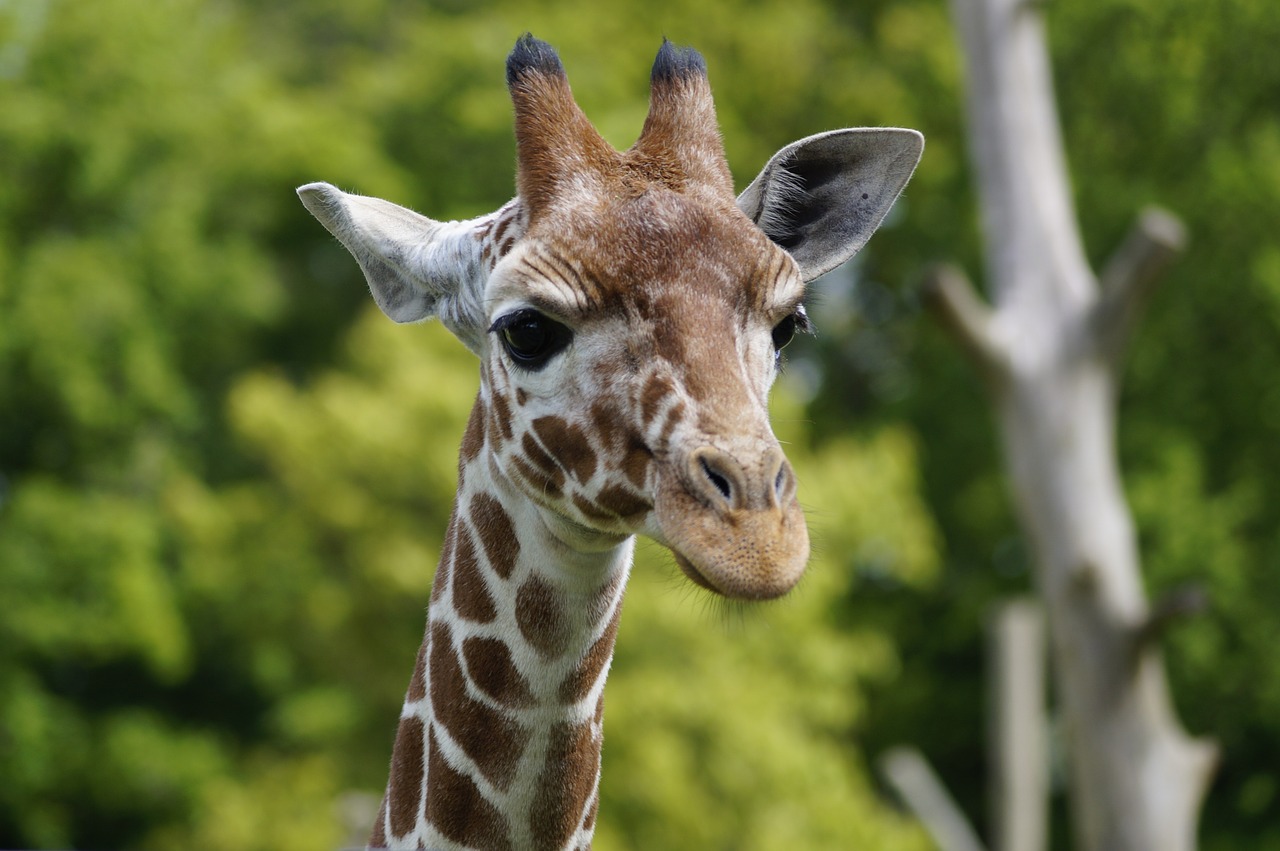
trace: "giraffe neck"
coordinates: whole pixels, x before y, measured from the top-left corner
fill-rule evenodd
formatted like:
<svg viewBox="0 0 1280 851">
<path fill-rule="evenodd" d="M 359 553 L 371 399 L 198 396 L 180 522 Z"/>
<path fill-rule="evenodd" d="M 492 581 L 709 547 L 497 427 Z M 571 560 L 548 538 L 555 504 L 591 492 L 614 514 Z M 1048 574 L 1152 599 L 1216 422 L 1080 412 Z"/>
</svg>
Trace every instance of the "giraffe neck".
<svg viewBox="0 0 1280 851">
<path fill-rule="evenodd" d="M 591 535 L 553 517 L 521 495 L 499 471 L 480 428 L 484 405 L 478 401 L 463 446 L 457 495 L 433 589 L 425 636 L 401 715 L 387 790 L 370 845 L 377 847 L 578 849 L 590 846 L 595 821 L 602 738 L 603 689 L 613 651 L 634 539 Z"/>
</svg>

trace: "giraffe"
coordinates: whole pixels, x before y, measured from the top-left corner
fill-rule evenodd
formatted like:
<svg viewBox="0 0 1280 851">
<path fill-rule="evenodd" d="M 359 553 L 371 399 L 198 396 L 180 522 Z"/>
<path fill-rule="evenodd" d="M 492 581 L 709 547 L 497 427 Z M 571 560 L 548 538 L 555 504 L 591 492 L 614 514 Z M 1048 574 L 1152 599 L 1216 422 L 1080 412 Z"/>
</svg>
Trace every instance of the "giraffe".
<svg viewBox="0 0 1280 851">
<path fill-rule="evenodd" d="M 794 474 L 769 426 L 766 402 L 785 344 L 810 326 L 803 305 L 806 283 L 854 255 L 879 225 L 920 160 L 924 138 L 914 131 L 890 128 L 837 130 L 803 139 L 780 150 L 735 200 L 703 57 L 664 40 L 651 71 L 650 110 L 637 143 L 620 153 L 600 137 L 573 99 L 561 61 L 551 46 L 526 34 L 509 55 L 505 72 L 516 115 L 517 197 L 496 212 L 462 222 L 437 222 L 397 205 L 314 182 L 297 190 L 305 206 L 355 257 L 380 308 L 396 323 L 438 318 L 481 360 L 479 391 L 460 447 L 457 494 L 430 597 L 425 634 L 400 717 L 385 795 L 369 841 L 371 847 L 466 849 L 589 849 L 597 816 L 604 692 L 637 533 L 664 544 L 692 583 L 726 597 L 751 600 L 778 598 L 800 579 L 810 550 Z"/>
</svg>

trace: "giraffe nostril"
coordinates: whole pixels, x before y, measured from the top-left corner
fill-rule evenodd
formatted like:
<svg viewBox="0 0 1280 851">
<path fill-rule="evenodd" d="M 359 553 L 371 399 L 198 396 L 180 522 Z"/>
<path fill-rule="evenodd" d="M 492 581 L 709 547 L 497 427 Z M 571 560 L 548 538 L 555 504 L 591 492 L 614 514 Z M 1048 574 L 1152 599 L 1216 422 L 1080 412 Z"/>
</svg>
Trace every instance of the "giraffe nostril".
<svg viewBox="0 0 1280 851">
<path fill-rule="evenodd" d="M 773 494 L 776 506 L 781 507 L 788 505 L 795 497 L 797 481 L 793 468 L 780 453 L 777 460 L 778 469 L 773 482 Z"/>
<path fill-rule="evenodd" d="M 704 456 L 700 459 L 703 472 L 716 488 L 726 501 L 731 501 L 732 497 L 732 489 L 728 478 L 713 469 Z"/>
</svg>

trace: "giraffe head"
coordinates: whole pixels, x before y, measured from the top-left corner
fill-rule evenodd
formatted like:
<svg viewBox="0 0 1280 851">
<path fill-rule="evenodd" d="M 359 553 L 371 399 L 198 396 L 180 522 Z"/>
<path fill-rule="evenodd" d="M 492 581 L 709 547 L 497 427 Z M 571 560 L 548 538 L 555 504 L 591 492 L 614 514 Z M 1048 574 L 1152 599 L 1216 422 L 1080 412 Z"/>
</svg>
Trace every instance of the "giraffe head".
<svg viewBox="0 0 1280 851">
<path fill-rule="evenodd" d="M 913 130 L 840 130 L 801 140 L 781 150 L 736 200 L 702 57 L 664 42 L 652 70 L 650 112 L 637 143 L 620 153 L 602 139 L 573 100 L 561 61 L 548 45 L 525 35 L 507 60 L 507 78 L 515 109 L 518 197 L 496 213 L 466 222 L 438 223 L 385 201 L 346 194 L 324 183 L 301 187 L 303 203 L 357 257 L 379 306 L 401 323 L 437 316 L 482 360 L 482 391 L 463 449 L 464 460 L 486 453 L 491 470 L 529 498 L 554 534 L 574 549 L 609 547 L 634 534 L 646 534 L 671 549 L 681 569 L 697 584 L 732 598 L 762 599 L 786 593 L 801 576 L 810 548 L 793 472 L 770 428 L 766 401 L 786 343 L 810 326 L 803 307 L 805 284 L 856 254 L 882 220 L 919 161 L 923 138 Z"/>
</svg>

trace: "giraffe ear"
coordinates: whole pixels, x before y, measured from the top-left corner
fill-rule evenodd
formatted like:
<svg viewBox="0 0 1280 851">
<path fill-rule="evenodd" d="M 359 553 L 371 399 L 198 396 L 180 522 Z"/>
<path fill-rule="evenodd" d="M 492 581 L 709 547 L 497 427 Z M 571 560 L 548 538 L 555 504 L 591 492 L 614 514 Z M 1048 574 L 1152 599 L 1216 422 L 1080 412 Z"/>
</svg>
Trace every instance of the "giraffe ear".
<svg viewBox="0 0 1280 851">
<path fill-rule="evenodd" d="M 857 253 L 879 226 L 915 170 L 923 151 L 924 139 L 916 130 L 891 128 L 862 128 L 831 131 L 794 142 L 776 153 L 737 200 L 739 208 L 798 262 L 804 279 L 809 282 L 839 265 Z"/>
<path fill-rule="evenodd" d="M 474 351 L 484 332 L 480 302 L 485 276 L 484 251 L 485 222 L 493 216 L 462 222 L 441 223 L 384 200 L 346 193 L 327 183 L 311 183 L 296 190 L 304 205 L 354 256 L 362 270 L 376 303 L 389 318 L 400 323 L 417 322 L 435 315 Z"/>
</svg>

